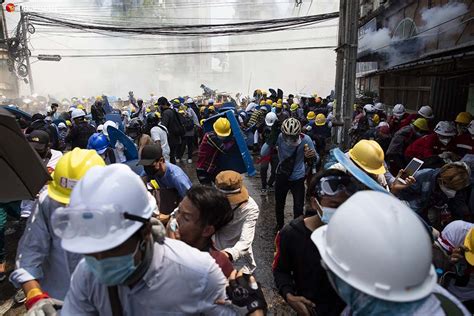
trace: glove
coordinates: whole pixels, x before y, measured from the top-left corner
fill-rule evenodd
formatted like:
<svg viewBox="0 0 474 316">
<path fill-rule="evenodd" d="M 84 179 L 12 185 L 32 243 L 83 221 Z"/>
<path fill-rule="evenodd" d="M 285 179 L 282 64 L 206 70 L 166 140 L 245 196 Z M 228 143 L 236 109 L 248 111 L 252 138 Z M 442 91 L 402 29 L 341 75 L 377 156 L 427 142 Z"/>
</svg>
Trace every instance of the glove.
<svg viewBox="0 0 474 316">
<path fill-rule="evenodd" d="M 226 289 L 227 295 L 234 305 L 241 307 L 246 307 L 249 315 L 257 310 L 262 310 L 266 311 L 267 305 L 260 284 L 256 282 L 249 282 L 245 276 L 240 276 L 235 279 L 229 279 L 229 285 Z M 251 277 L 254 281 L 253 277 Z"/>
<path fill-rule="evenodd" d="M 63 302 L 55 299 L 49 298 L 44 298 L 37 301 L 28 309 L 27 316 L 53 316 L 58 315 L 57 310 L 61 308 L 63 304 Z"/>
<path fill-rule="evenodd" d="M 153 239 L 154 241 L 160 243 L 158 244 L 163 244 L 165 239 L 166 233 L 166 229 L 162 223 L 158 220 L 155 218 L 151 218 L 150 223 L 151 221 L 152 227 L 152 233 Z"/>
</svg>

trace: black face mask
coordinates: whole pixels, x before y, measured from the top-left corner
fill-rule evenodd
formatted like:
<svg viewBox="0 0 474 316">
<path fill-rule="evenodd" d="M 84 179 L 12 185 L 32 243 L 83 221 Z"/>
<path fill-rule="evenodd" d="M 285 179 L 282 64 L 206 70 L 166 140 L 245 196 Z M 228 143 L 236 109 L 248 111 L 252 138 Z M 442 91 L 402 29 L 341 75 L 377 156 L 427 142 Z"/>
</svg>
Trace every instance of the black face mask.
<svg viewBox="0 0 474 316">
<path fill-rule="evenodd" d="M 156 171 L 155 167 L 153 166 L 144 166 L 144 170 L 147 175 L 147 176 L 152 177 L 155 175 Z"/>
</svg>

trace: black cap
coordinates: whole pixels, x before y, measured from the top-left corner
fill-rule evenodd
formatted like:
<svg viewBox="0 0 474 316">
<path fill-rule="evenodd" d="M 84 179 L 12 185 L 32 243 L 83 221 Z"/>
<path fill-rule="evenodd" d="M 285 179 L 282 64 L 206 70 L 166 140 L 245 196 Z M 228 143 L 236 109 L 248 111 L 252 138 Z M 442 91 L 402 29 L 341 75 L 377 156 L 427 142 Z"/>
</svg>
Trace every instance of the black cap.
<svg viewBox="0 0 474 316">
<path fill-rule="evenodd" d="M 161 147 L 157 145 L 145 145 L 141 151 L 138 163 L 138 165 L 148 166 L 152 164 L 156 161 L 162 158 L 163 156 Z"/>
<path fill-rule="evenodd" d="M 26 136 L 26 137 L 28 141 L 32 146 L 32 147 L 36 149 L 41 150 L 48 146 L 50 141 L 50 138 L 48 133 L 42 130 L 35 130 Z"/>
</svg>

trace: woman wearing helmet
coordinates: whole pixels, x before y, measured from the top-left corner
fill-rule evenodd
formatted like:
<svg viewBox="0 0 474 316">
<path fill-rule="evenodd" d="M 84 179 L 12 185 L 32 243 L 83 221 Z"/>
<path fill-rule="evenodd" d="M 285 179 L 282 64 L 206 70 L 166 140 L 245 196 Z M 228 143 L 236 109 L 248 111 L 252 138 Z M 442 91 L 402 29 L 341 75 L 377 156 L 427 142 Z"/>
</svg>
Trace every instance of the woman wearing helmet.
<svg viewBox="0 0 474 316">
<path fill-rule="evenodd" d="M 405 152 L 405 156 L 409 162 L 409 160 L 415 157 L 423 160 L 431 157 L 440 155 L 446 152 L 455 152 L 456 150 L 455 142 L 453 141 L 456 134 L 456 128 L 453 122 L 447 121 L 441 121 L 435 126 L 434 133 L 421 137 L 408 146 Z"/>
<path fill-rule="evenodd" d="M 310 236 L 322 256 L 321 264 L 325 269 L 333 287 L 347 305 L 344 315 L 470 315 L 464 306 L 452 295 L 437 284 L 437 277 L 432 261 L 432 243 L 425 226 L 409 207 L 391 195 L 373 191 L 363 191 L 355 194 L 339 207 L 329 224 L 316 229 Z"/>
<path fill-rule="evenodd" d="M 293 198 L 293 214 L 295 219 L 303 214 L 305 185 L 304 184 L 305 176 L 306 172 L 305 159 L 317 160 L 318 156 L 313 143 L 310 137 L 301 133 L 301 122 L 294 118 L 288 118 L 283 123 L 281 129 L 281 134 L 277 137 L 276 145 L 278 152 L 279 164 L 276 171 L 275 194 L 275 209 L 277 224 L 277 230 L 280 230 L 284 224 L 284 208 L 288 191 L 291 191 Z M 265 143 L 262 147 L 261 152 L 261 156 L 265 156 L 270 153 L 271 145 Z"/>
</svg>

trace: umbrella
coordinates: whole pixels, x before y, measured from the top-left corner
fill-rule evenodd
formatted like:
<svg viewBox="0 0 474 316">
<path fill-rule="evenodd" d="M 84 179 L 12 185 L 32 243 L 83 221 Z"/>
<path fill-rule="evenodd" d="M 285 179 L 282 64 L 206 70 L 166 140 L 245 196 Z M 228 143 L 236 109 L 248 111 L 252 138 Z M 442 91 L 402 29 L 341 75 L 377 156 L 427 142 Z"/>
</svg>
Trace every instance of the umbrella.
<svg viewBox="0 0 474 316">
<path fill-rule="evenodd" d="M 14 116 L 2 108 L 0 108 L 0 175 L 0 203 L 4 203 L 13 201 L 34 199 L 39 191 L 50 178 L 46 168 L 38 155 L 29 144 L 17 123 Z"/>
</svg>

